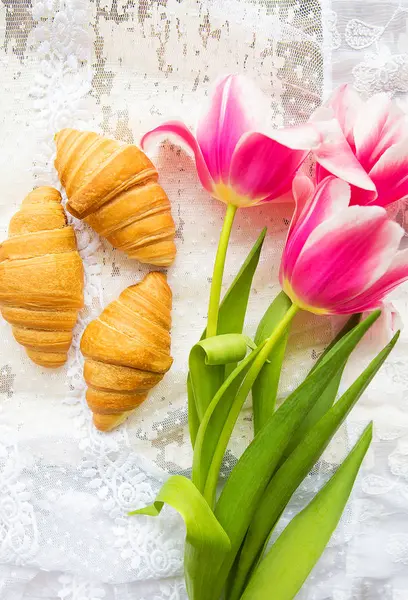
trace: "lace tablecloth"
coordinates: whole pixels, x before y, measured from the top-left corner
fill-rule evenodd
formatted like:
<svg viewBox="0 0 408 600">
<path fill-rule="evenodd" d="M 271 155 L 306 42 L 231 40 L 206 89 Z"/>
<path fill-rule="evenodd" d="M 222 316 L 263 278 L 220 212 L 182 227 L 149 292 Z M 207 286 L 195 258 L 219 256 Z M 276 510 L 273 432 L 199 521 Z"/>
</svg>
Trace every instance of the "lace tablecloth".
<svg viewBox="0 0 408 600">
<path fill-rule="evenodd" d="M 167 275 L 174 294 L 172 346 L 174 367 L 145 403 L 119 430 L 105 436 L 93 430 L 84 397 L 79 339 L 85 324 L 126 286 L 139 280 L 147 269 L 127 259 L 80 222 L 74 222 L 86 273 L 86 308 L 81 315 L 66 368 L 47 373 L 29 362 L 4 320 L 0 322 L 0 599 L 5 600 L 186 600 L 182 576 L 184 527 L 180 518 L 168 509 L 157 519 L 126 517 L 127 511 L 150 502 L 168 473 L 188 473 L 192 459 L 187 434 L 185 381 L 188 350 L 199 337 L 205 320 L 208 286 L 223 210 L 199 186 L 191 157 L 167 143 L 153 156 L 172 205 L 177 227 L 178 259 Z M 271 96 L 271 122 L 276 126 L 304 121 L 336 83 L 349 80 L 366 96 L 382 89 L 397 96 L 404 107 L 408 90 L 408 3 L 393 1 L 300 0 L 3 0 L 0 10 L 2 83 L 0 172 L 2 184 L 0 203 L 0 234 L 5 238 L 9 219 L 33 185 L 59 185 L 53 165 L 54 133 L 65 126 L 91 129 L 136 144 L 142 133 L 164 119 L 180 116 L 192 126 L 212 80 L 223 73 L 246 71 Z M 376 422 L 376 439 L 346 515 L 300 598 L 311 600 L 408 600 L 408 406 L 405 397 L 408 380 L 407 356 L 408 336 L 404 336 L 378 379 L 369 388 L 343 434 L 339 436 L 316 471 L 304 482 L 301 497 L 309 498 L 369 418 Z M 247 331 L 253 333 L 257 321 L 278 290 L 277 270 L 288 219 L 288 206 L 271 206 L 240 211 L 232 238 L 226 273 L 230 281 L 263 225 L 268 225 L 269 234 L 249 307 Z M 300 317 L 294 324 L 280 389 L 282 396 L 298 383 L 330 337 L 331 325 L 326 319 Z M 229 451 L 233 459 L 249 441 L 251 429 L 246 408 Z M 366 342 L 356 354 L 346 379 L 359 371 L 373 349 Z M 401 288 L 392 299 L 404 318 L 408 318 L 407 289 Z M 405 225 L 404 203 L 395 210 L 396 218 Z M 300 507 L 300 499 L 295 498 L 284 520 Z"/>
</svg>

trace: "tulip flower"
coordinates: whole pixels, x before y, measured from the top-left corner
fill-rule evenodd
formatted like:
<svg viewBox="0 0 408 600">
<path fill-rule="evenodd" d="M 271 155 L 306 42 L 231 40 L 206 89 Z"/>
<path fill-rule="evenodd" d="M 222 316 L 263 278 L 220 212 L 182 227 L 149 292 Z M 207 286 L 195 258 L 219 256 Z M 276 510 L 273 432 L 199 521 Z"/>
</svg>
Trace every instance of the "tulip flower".
<svg viewBox="0 0 408 600">
<path fill-rule="evenodd" d="M 325 110 L 318 109 L 316 119 L 320 115 L 325 119 L 335 116 L 339 122 L 350 148 L 374 184 L 375 190 L 352 185 L 351 190 L 351 204 L 385 206 L 408 195 L 408 179 L 406 175 L 408 168 L 408 123 L 407 116 L 385 93 L 377 94 L 365 101 L 348 85 L 342 85 L 337 89 L 329 100 L 326 106 L 332 111 L 330 115 Z M 341 177 L 335 168 L 317 164 L 316 177 L 318 183 L 330 173 Z"/>
<path fill-rule="evenodd" d="M 403 232 L 402 227 L 388 218 L 385 208 L 377 206 L 350 206 L 350 185 L 332 176 L 327 177 L 321 181 L 315 190 L 312 182 L 306 176 L 298 176 L 294 182 L 293 189 L 296 205 L 281 262 L 280 277 L 282 287 L 295 305 L 316 314 L 348 314 L 372 310 L 380 304 L 386 294 L 408 278 L 408 249 L 398 251 Z"/>
<path fill-rule="evenodd" d="M 176 137 L 194 153 L 198 176 L 204 188 L 215 198 L 238 207 L 245 207 L 267 202 L 281 200 L 290 191 L 294 175 L 310 151 L 314 151 L 326 168 L 336 168 L 337 172 L 344 166 L 348 173 L 335 172 L 338 176 L 356 184 L 374 189 L 349 148 L 335 118 L 317 119 L 299 126 L 277 129 L 264 134 L 265 124 L 262 120 L 266 99 L 257 87 L 245 76 L 229 75 L 218 82 L 210 99 L 209 106 L 199 121 L 195 137 L 181 121 L 170 121 L 160 125 L 143 136 L 141 144 L 144 149 L 155 137 Z"/>
<path fill-rule="evenodd" d="M 210 298 L 207 332 L 208 337 L 215 335 L 217 330 L 217 319 L 226 252 L 236 209 L 257 204 L 287 199 L 295 174 L 312 149 L 325 168 L 335 170 L 337 175 L 362 188 L 374 190 L 374 186 L 351 151 L 336 119 L 317 119 L 299 126 L 274 130 L 267 135 L 260 130 L 266 125 L 261 120 L 265 98 L 251 81 L 242 76 L 229 75 L 218 82 L 210 99 L 209 106 L 198 123 L 196 136 L 180 121 L 168 121 L 142 136 L 141 144 L 144 149 L 153 138 L 174 136 L 194 152 L 198 176 L 203 186 L 212 196 L 228 205 L 215 263 Z"/>
</svg>

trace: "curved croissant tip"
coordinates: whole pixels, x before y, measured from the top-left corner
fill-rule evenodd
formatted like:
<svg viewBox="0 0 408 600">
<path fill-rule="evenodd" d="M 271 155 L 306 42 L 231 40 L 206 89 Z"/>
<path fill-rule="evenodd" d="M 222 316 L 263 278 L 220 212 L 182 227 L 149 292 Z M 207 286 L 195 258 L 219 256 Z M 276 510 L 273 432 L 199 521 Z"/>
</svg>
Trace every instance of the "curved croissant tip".
<svg viewBox="0 0 408 600">
<path fill-rule="evenodd" d="M 50 186 L 37 186 L 32 191 L 27 194 L 22 202 L 22 205 L 34 203 L 43 203 L 52 202 L 61 203 L 62 199 L 60 192 L 57 189 Z"/>
<path fill-rule="evenodd" d="M 166 273 L 159 271 L 153 271 L 149 273 L 148 276 L 150 276 L 150 275 L 158 277 L 165 281 L 167 281 L 167 277 Z"/>
<path fill-rule="evenodd" d="M 151 271 L 144 276 L 141 280 L 134 284 L 130 286 L 126 289 L 134 289 L 140 286 L 144 288 L 149 287 L 149 283 L 154 286 L 155 281 L 159 286 L 163 284 L 166 289 L 170 290 L 167 281 L 167 277 L 165 273 L 157 271 Z"/>
<path fill-rule="evenodd" d="M 79 131 L 71 128 L 63 128 L 54 134 L 54 141 L 57 142 L 62 137 L 74 131 Z"/>
<path fill-rule="evenodd" d="M 125 412 L 118 414 L 101 414 L 93 413 L 93 422 L 96 428 L 100 431 L 107 432 L 112 430 L 123 423 L 127 418 L 130 412 Z"/>
</svg>

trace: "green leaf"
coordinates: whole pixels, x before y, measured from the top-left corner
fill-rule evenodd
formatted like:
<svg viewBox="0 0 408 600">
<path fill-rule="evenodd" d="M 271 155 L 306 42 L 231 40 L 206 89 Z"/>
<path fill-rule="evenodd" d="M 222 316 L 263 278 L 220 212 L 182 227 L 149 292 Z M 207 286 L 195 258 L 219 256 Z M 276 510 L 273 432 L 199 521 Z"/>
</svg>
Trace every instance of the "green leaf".
<svg viewBox="0 0 408 600">
<path fill-rule="evenodd" d="M 266 233 L 266 228 L 264 228 L 225 295 L 221 303 L 218 318 L 218 334 L 238 333 L 242 332 L 253 277 L 259 261 L 260 254 Z M 200 421 L 196 408 L 196 401 L 193 387 L 191 384 L 189 373 L 187 384 L 188 396 L 188 415 L 190 436 L 193 448 Z M 210 400 L 212 399 L 225 378 L 225 367 L 217 366 L 208 368 L 206 372 L 207 384 L 207 394 Z M 201 339 L 205 338 L 205 330 L 204 332 Z"/>
<path fill-rule="evenodd" d="M 187 380 L 188 416 L 188 424 L 191 443 L 193 448 L 194 448 L 197 433 L 200 423 L 196 407 L 194 392 L 193 387 L 191 383 L 191 378 L 190 373 L 188 373 Z"/>
<path fill-rule="evenodd" d="M 229 413 L 232 404 L 236 394 L 250 366 L 262 347 L 261 345 L 250 353 L 234 370 L 227 378 L 217 392 L 211 402 L 202 420 L 198 431 L 194 449 L 192 476 L 193 482 L 201 492 L 204 490 L 208 472 L 219 437 Z"/>
<path fill-rule="evenodd" d="M 270 356 L 270 362 L 264 365 L 253 386 L 252 391 L 254 430 L 255 435 L 274 412 L 281 370 L 289 332 L 289 327 L 287 331 L 276 344 Z M 292 302 L 282 290 L 268 308 L 260 322 L 255 337 L 255 343 L 259 344 L 267 338 L 278 325 L 288 310 Z"/>
<path fill-rule="evenodd" d="M 242 600 L 270 600 L 272 589 L 275 600 L 293 600 L 311 571 L 323 552 L 340 519 L 350 494 L 360 467 L 372 439 L 372 423 L 367 428 L 354 448 L 335 474 L 316 496 L 311 503 L 294 518 L 286 528 L 257 568 L 249 582 L 242 596 Z"/>
<path fill-rule="evenodd" d="M 292 436 L 334 375 L 340 368 L 365 333 L 380 314 L 380 311 L 373 311 L 366 319 L 340 340 L 321 363 L 289 397 L 271 417 L 244 452 L 232 471 L 226 483 L 215 508 L 215 515 L 231 540 L 231 551 L 221 567 L 218 574 L 214 574 L 213 590 L 215 598 L 225 584 L 225 578 L 229 571 L 266 487 L 280 460 L 284 451 Z"/>
<path fill-rule="evenodd" d="M 240 554 L 237 568 L 235 569 L 228 600 L 236 600 L 240 598 L 246 581 L 251 571 L 255 566 L 279 518 L 294 492 L 319 458 L 336 432 L 384 362 L 395 345 L 399 336 L 399 331 L 387 346 L 373 359 L 369 365 L 337 402 L 305 436 L 301 442 L 272 478 L 267 487 L 250 525 Z"/>
<path fill-rule="evenodd" d="M 131 515 L 142 515 L 157 516 L 165 503 L 169 505 L 179 512 L 186 524 L 186 541 L 184 563 L 186 585 L 189 598 L 196 600 L 202 600 L 207 597 L 207 590 L 206 585 L 210 575 L 230 549 L 230 543 L 227 535 L 218 522 L 205 500 L 191 481 L 183 476 L 176 475 L 171 477 L 165 482 L 152 505 L 129 513 Z"/>
<path fill-rule="evenodd" d="M 215 499 L 220 470 L 227 447 L 242 408 L 248 396 L 259 373 L 269 356 L 273 347 L 285 332 L 290 322 L 296 313 L 298 309 L 295 305 L 291 305 L 279 324 L 274 330 L 269 338 L 265 340 L 259 353 L 248 370 L 232 402 L 226 419 L 215 448 L 212 461 L 210 466 L 204 491 L 204 496 L 212 507 Z"/>
<path fill-rule="evenodd" d="M 320 419 L 330 408 L 334 404 L 341 380 L 347 362 L 346 360 L 342 366 L 329 383 L 312 409 L 300 425 L 293 437 L 284 454 L 285 458 L 290 455 L 294 448 L 302 442 L 302 440 L 307 433 Z M 324 361 L 327 355 L 336 344 L 340 340 L 360 322 L 361 314 L 356 313 L 352 316 L 337 335 L 328 346 L 316 362 L 310 372 L 314 371 L 322 361 Z"/>
<path fill-rule="evenodd" d="M 258 264 L 261 251 L 267 230 L 264 228 L 258 238 L 226 293 L 221 303 L 219 313 L 217 334 L 235 333 L 241 333 L 243 328 L 250 291 L 254 274 Z"/>
<path fill-rule="evenodd" d="M 223 371 L 225 364 L 238 362 L 245 357 L 247 349 L 247 337 L 241 334 L 224 334 L 205 339 L 199 342 L 191 349 L 189 358 L 190 384 L 192 388 L 195 401 L 196 412 L 200 421 L 203 417 L 205 412 L 215 393 L 213 387 L 216 380 L 218 384 L 217 389 L 221 386 L 224 374 Z M 213 370 L 218 368 L 218 372 Z"/>
</svg>

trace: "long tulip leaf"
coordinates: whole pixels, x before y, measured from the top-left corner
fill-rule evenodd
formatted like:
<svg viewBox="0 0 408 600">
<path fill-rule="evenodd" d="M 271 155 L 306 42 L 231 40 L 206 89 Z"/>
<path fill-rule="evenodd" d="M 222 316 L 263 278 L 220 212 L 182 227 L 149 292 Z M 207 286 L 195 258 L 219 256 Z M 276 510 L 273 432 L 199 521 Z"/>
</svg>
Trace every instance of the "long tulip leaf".
<svg viewBox="0 0 408 600">
<path fill-rule="evenodd" d="M 204 496 L 211 505 L 212 505 L 215 498 L 221 465 L 230 439 L 242 408 L 252 388 L 253 384 L 269 355 L 273 346 L 285 332 L 290 322 L 298 309 L 295 305 L 291 305 L 284 317 L 268 339 L 264 341 L 264 346 L 259 354 L 251 366 L 235 396 L 221 432 L 219 436 L 210 467 L 208 473 L 206 484 L 204 491 Z"/>
<path fill-rule="evenodd" d="M 247 350 L 247 338 L 241 334 L 226 334 L 204 339 L 192 347 L 189 358 L 190 382 L 193 392 L 197 414 L 200 422 L 203 416 L 214 395 L 214 383 L 217 382 L 217 390 L 221 386 L 224 376 L 224 365 L 230 363 L 236 363 L 244 358 Z"/>
<path fill-rule="evenodd" d="M 218 334 L 241 333 L 243 328 L 250 290 L 254 274 L 258 265 L 260 254 L 266 233 L 266 228 L 264 228 L 244 262 L 235 278 L 226 293 L 220 305 L 217 332 Z M 188 413 L 189 429 L 192 446 L 194 446 L 200 420 L 196 407 L 197 403 L 193 386 L 191 384 L 191 378 L 189 373 L 187 382 L 188 398 Z M 222 383 L 225 377 L 225 367 L 219 366 L 208 367 L 206 371 L 208 399 L 212 399 Z M 201 339 L 205 337 L 205 330 Z"/>
<path fill-rule="evenodd" d="M 192 482 L 183 476 L 176 475 L 171 477 L 164 483 L 153 504 L 128 514 L 133 515 L 142 515 L 157 516 L 161 511 L 165 502 L 179 512 L 186 524 L 186 541 L 184 563 L 186 584 L 189 597 L 195 600 L 202 600 L 207 597 L 206 583 L 212 572 L 230 549 L 230 543 L 227 535 L 214 516 L 209 506 Z"/>
<path fill-rule="evenodd" d="M 220 594 L 225 582 L 225 578 L 231 567 L 261 498 L 270 479 L 274 472 L 291 437 L 305 416 L 310 410 L 334 375 L 339 369 L 368 329 L 379 316 L 380 311 L 375 311 L 340 340 L 321 363 L 289 397 L 271 417 L 244 452 L 232 471 L 216 504 L 215 515 L 231 540 L 231 551 L 217 573 L 213 577 L 213 589 Z M 241 494 L 244 488 L 246 494 Z"/>
<path fill-rule="evenodd" d="M 256 434 L 267 421 L 274 412 L 281 370 L 289 333 L 289 327 L 285 333 L 276 344 L 271 354 L 269 363 L 265 363 L 254 384 L 252 390 L 253 415 L 254 425 L 254 433 Z M 259 324 L 255 338 L 255 343 L 259 344 L 271 335 L 273 331 L 278 325 L 290 307 L 291 301 L 287 295 L 282 291 L 273 301 L 265 313 Z"/>
<path fill-rule="evenodd" d="M 336 403 L 304 437 L 301 444 L 297 446 L 293 452 L 272 478 L 267 487 L 251 523 L 240 553 L 238 565 L 231 580 L 231 590 L 228 596 L 228 600 L 236 600 L 240 598 L 244 587 L 251 571 L 256 565 L 264 547 L 280 516 L 294 492 L 319 458 L 340 426 L 391 352 L 397 341 L 399 334 L 397 333 L 390 342 L 371 362 L 368 366 Z"/>
<path fill-rule="evenodd" d="M 218 439 L 228 415 L 236 394 L 250 366 L 262 347 L 262 345 L 252 351 L 244 360 L 242 360 L 239 364 L 227 378 L 217 392 L 212 400 L 201 421 L 195 442 L 192 473 L 192 479 L 194 483 L 200 491 L 204 490 L 207 475 Z"/>
<path fill-rule="evenodd" d="M 372 423 L 367 428 L 354 448 L 333 476 L 307 507 L 298 514 L 285 529 L 255 571 L 241 598 L 245 600 L 269 600 L 273 589 L 273 597 L 280 600 L 293 600 L 311 571 L 323 552 L 340 519 L 350 494 L 362 462 L 372 439 Z"/>
<path fill-rule="evenodd" d="M 346 360 L 342 366 L 329 383 L 312 409 L 300 425 L 287 448 L 283 457 L 289 456 L 293 449 L 300 444 L 307 433 L 332 406 L 336 398 L 342 377 L 347 362 Z M 339 341 L 357 325 L 361 318 L 361 314 L 354 314 L 347 322 L 321 355 L 311 370 L 312 373 L 325 359 L 327 355 L 334 346 Z"/>
<path fill-rule="evenodd" d="M 251 288 L 253 277 L 257 267 L 266 233 L 266 228 L 264 228 L 255 243 L 223 298 L 220 306 L 217 331 L 218 335 L 230 333 L 241 333 L 243 328 L 247 307 L 249 295 Z"/>
</svg>

